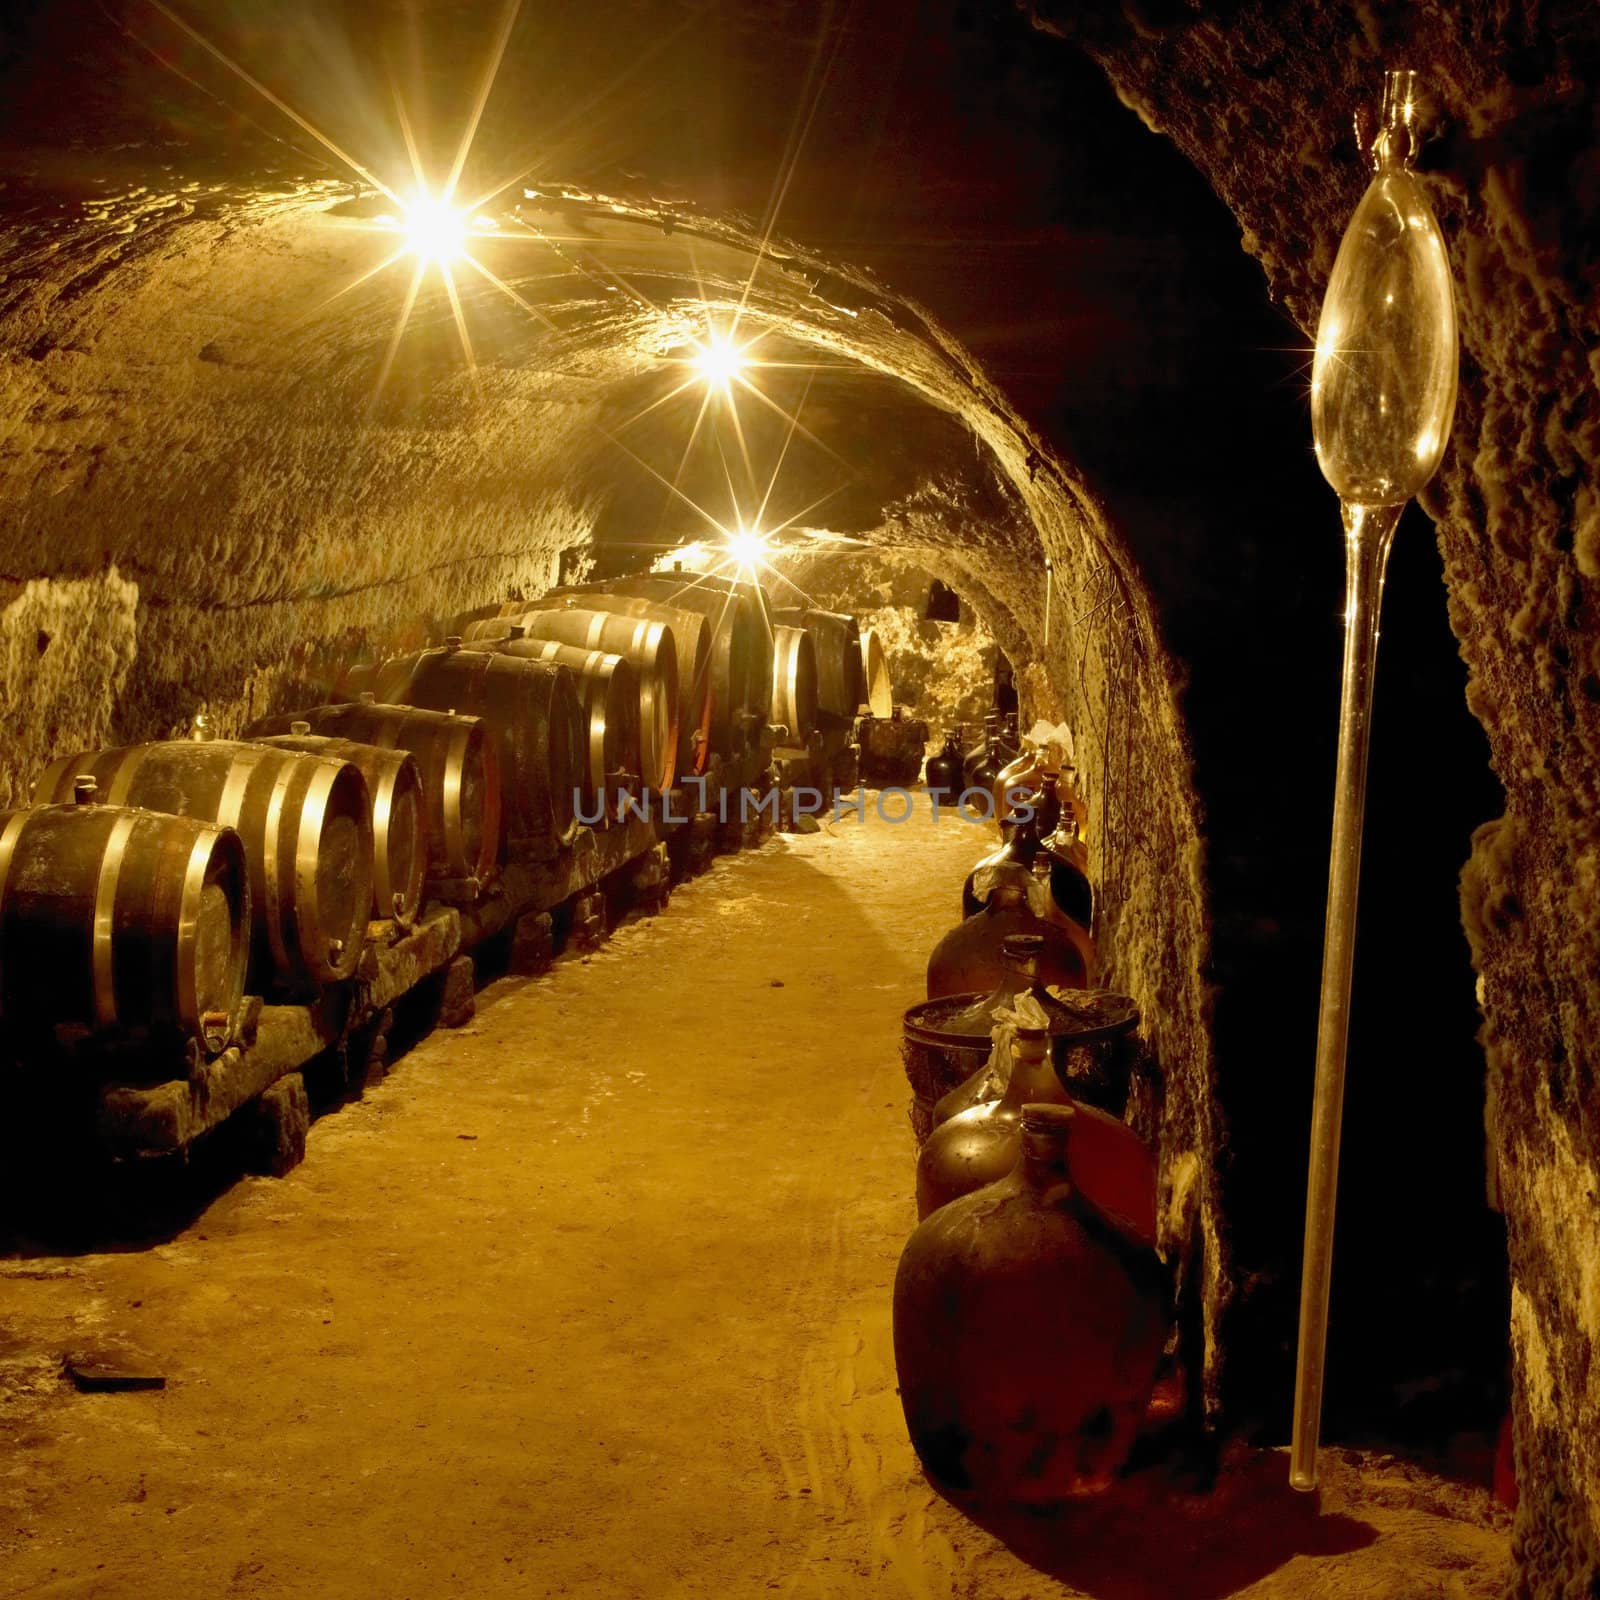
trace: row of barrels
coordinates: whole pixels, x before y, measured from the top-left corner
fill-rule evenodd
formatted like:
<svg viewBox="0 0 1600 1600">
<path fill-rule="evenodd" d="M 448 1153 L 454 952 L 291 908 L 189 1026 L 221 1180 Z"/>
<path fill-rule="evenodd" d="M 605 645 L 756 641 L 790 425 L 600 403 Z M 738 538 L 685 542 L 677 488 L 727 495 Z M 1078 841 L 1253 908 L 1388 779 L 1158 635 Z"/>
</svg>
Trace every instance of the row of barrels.
<svg viewBox="0 0 1600 1600">
<path fill-rule="evenodd" d="M 816 729 L 848 729 L 865 703 L 879 715 L 889 716 L 893 701 L 882 646 L 870 630 L 864 641 L 854 617 L 812 609 L 777 609 L 757 583 L 702 574 L 664 573 L 561 588 L 535 602 L 511 601 L 459 618 L 456 634 L 462 646 L 521 658 L 564 661 L 584 682 L 593 783 L 620 752 L 607 753 L 602 730 L 627 724 L 639 730 L 641 780 L 661 790 L 680 777 L 705 775 L 716 756 L 733 763 L 760 747 L 766 727 L 779 728 L 785 741 L 803 745 Z"/>
<path fill-rule="evenodd" d="M 492 876 L 502 853 L 500 740 L 484 718 L 371 702 L 325 706 L 255 725 L 245 741 L 177 740 L 74 753 L 56 760 L 37 780 L 33 808 L 0 816 L 0 1019 L 24 1034 L 48 1029 L 197 1039 L 215 1048 L 225 1041 L 243 994 L 341 983 L 354 975 L 371 919 L 411 922 L 431 887 Z"/>
<path fill-rule="evenodd" d="M 216 1046 L 245 991 L 334 984 L 352 977 L 370 918 L 409 921 L 431 888 L 488 881 L 509 846 L 559 850 L 577 837 L 581 801 L 632 787 L 658 788 L 757 746 L 772 720 L 800 739 L 828 719 L 846 723 L 859 709 L 868 673 L 853 619 L 826 613 L 772 612 L 755 586 L 680 575 L 575 590 L 465 622 L 460 642 L 350 672 L 351 699 L 257 722 L 242 741 L 172 741 L 65 755 L 39 778 L 33 809 L 0 816 L 0 1019 L 13 1024 L 194 1037 Z"/>
</svg>

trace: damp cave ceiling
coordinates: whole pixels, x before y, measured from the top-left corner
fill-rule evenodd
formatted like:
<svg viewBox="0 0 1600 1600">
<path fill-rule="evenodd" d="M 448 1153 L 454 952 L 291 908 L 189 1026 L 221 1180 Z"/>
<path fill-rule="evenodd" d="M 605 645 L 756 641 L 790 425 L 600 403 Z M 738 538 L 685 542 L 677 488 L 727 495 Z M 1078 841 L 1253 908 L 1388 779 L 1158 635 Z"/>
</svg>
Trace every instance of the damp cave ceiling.
<svg viewBox="0 0 1600 1600">
<path fill-rule="evenodd" d="M 361 530 L 403 520 L 407 506 L 433 498 L 438 514 L 479 514 L 499 538 L 513 533 L 517 506 L 559 495 L 572 520 L 553 536 L 577 544 L 597 517 L 601 538 L 618 546 L 671 544 L 745 521 L 862 533 L 933 480 L 950 484 L 952 531 L 982 544 L 982 528 L 1015 518 L 964 424 L 870 361 L 895 360 L 892 325 L 858 329 L 867 295 L 846 313 L 817 298 L 796 268 L 754 262 L 749 250 L 621 214 L 611 201 L 516 202 L 500 230 L 473 238 L 472 254 L 505 288 L 459 266 L 454 274 L 471 352 L 470 365 L 442 279 L 428 271 L 400 338 L 394 336 L 413 274 L 403 261 L 361 283 L 394 249 L 394 238 L 314 188 L 273 196 L 183 198 L 182 190 L 114 196 L 85 222 L 42 225 L 32 250 L 78 256 L 73 274 L 13 317 L 25 335 L 33 311 L 39 332 L 13 373 L 32 401 L 13 435 L 14 464 L 32 426 L 52 443 L 17 472 L 27 501 L 10 558 L 25 570 L 49 570 L 51 553 L 89 536 L 81 560 L 120 559 L 158 585 L 188 559 L 163 533 L 197 501 L 244 511 L 275 550 L 297 547 L 295 580 L 313 591 L 343 582 L 390 580 L 417 553 L 362 544 Z M 753 387 L 739 391 L 738 437 L 701 414 L 704 390 L 686 358 L 709 323 L 729 323 L 743 304 Z M 72 295 L 128 235 L 140 234 L 126 299 Z M 281 588 L 285 572 L 218 566 L 216 598 L 236 604 Z M 83 447 L 63 460 L 63 437 Z"/>
<path fill-rule="evenodd" d="M 735 51 L 748 113 L 781 69 L 784 107 L 794 108 L 796 63 L 773 58 L 784 26 L 809 48 L 816 23 L 773 7 L 778 29 L 749 30 L 750 9 L 658 6 L 611 8 L 606 28 L 550 19 L 537 8 L 208 6 L 204 38 L 258 84 L 254 87 L 148 0 L 90 1 L 25 13 L 8 38 L 9 237 L 0 307 L 11 352 L 4 495 L 11 502 L 10 573 L 90 570 L 113 561 L 157 604 L 164 592 L 234 604 L 390 582 L 439 560 L 446 541 L 466 560 L 492 558 L 520 539 L 549 551 L 593 533 L 616 551 L 678 542 L 742 519 L 867 534 L 910 548 L 959 545 L 980 605 L 985 545 L 1024 550 L 1023 512 L 962 410 L 998 410 L 956 346 L 868 273 L 797 255 L 778 236 L 763 250 L 760 210 L 784 172 L 813 185 L 842 159 L 837 132 L 786 168 L 778 122 L 732 141 L 718 94 Z M 411 277 L 408 260 L 371 274 L 397 243 L 374 219 L 399 210 L 355 170 L 406 193 L 413 167 L 400 136 L 402 109 L 425 173 L 439 183 L 490 79 L 460 180 L 462 195 L 488 193 L 470 249 L 489 274 L 456 270 L 471 369 L 441 275 L 428 272 L 402 336 L 394 336 Z M 697 427 L 702 390 L 685 382 L 687 341 L 704 332 L 742 312 L 761 397 L 743 397 L 737 449 L 725 428 Z M 243 517 L 262 535 L 241 557 L 223 529 Z M 620 160 L 644 153 L 668 176 L 657 184 Z M 348 163 L 268 101 L 293 107 Z"/>
</svg>

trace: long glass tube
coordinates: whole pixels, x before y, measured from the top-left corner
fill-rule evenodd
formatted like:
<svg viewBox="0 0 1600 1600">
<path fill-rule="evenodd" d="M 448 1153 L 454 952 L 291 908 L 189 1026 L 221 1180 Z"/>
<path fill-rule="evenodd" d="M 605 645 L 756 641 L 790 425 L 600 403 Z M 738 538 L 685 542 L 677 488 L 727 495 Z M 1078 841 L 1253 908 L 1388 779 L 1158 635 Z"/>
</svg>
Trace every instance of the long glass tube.
<svg viewBox="0 0 1600 1600">
<path fill-rule="evenodd" d="M 1345 502 L 1342 507 L 1346 546 L 1345 643 L 1335 795 L 1318 1031 L 1290 1471 L 1291 1485 L 1304 1491 L 1314 1488 L 1321 1412 L 1344 1086 L 1372 706 L 1382 594 L 1387 561 L 1403 504 L 1367 506 Z"/>
<path fill-rule="evenodd" d="M 1341 499 L 1347 550 L 1346 637 L 1336 789 L 1318 1036 L 1290 1479 L 1298 1490 L 1314 1489 L 1322 1402 L 1345 1066 L 1373 683 L 1383 582 L 1389 549 L 1404 504 L 1430 480 L 1446 447 L 1456 399 L 1457 337 L 1449 258 L 1425 190 L 1408 169 L 1417 142 L 1417 74 L 1401 69 L 1386 74 L 1380 123 L 1371 149 L 1375 174 L 1344 233 L 1325 294 L 1312 369 L 1312 426 L 1319 466 Z"/>
</svg>

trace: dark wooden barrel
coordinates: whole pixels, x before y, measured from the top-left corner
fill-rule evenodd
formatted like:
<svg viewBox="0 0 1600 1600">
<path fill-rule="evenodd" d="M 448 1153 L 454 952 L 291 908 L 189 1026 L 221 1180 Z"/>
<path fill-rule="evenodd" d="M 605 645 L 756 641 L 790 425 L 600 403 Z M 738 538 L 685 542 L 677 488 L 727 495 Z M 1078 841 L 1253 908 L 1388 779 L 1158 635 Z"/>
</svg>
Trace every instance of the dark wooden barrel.
<svg viewBox="0 0 1600 1600">
<path fill-rule="evenodd" d="M 697 595 L 730 595 L 738 597 L 753 627 L 755 636 L 764 642 L 770 641 L 774 603 L 769 593 L 761 584 L 750 578 L 737 578 L 718 574 L 692 573 L 679 568 L 670 572 L 653 572 L 643 576 L 658 581 L 667 580 L 679 585 L 683 593 Z M 755 653 L 751 692 L 752 708 L 760 711 L 770 702 L 772 661 L 764 646 Z"/>
<path fill-rule="evenodd" d="M 420 907 L 427 867 L 427 809 L 419 766 L 408 752 L 311 732 L 309 720 L 294 719 L 289 733 L 251 736 L 276 748 L 293 749 L 349 762 L 363 773 L 370 798 L 374 853 L 372 916 L 379 920 L 393 918 L 410 923 Z"/>
<path fill-rule="evenodd" d="M 633 768 L 648 789 L 670 789 L 678 769 L 678 659 L 672 637 L 659 623 L 632 619 L 628 627 L 613 627 L 611 641 L 601 653 L 617 655 L 634 676 L 634 735 L 637 740 L 638 765 Z M 552 638 L 532 638 L 520 619 L 500 616 L 467 623 L 464 644 L 506 646 L 514 639 L 521 643 L 516 653 L 540 660 L 539 649 L 544 645 L 557 652 L 541 659 L 562 662 L 566 650 L 585 660 L 593 653 L 587 645 L 568 645 Z"/>
<path fill-rule="evenodd" d="M 488 646 L 512 657 L 555 662 L 572 672 L 587 725 L 587 763 L 584 786 L 587 815 L 593 816 L 603 796 L 612 798 L 625 792 L 638 792 L 643 774 L 640 740 L 640 690 L 638 676 L 629 662 L 619 655 L 525 636 L 520 623 L 513 623 L 507 637 Z"/>
<path fill-rule="evenodd" d="M 507 657 L 498 653 L 449 646 L 390 661 L 376 671 L 372 687 L 376 700 L 442 711 L 460 711 L 480 717 L 498 740 L 503 784 L 503 809 L 511 845 L 539 853 L 551 847 L 569 847 L 578 832 L 577 807 L 586 764 L 586 725 L 570 672 L 558 664 Z"/>
<path fill-rule="evenodd" d="M 117 1035 L 167 1034 L 204 1040 L 234 1015 L 243 993 L 250 951 L 250 887 L 245 852 L 237 832 L 194 818 L 85 801 L 0 815 L 0 1016 L 22 1031 L 66 1024 Z"/>
<path fill-rule="evenodd" d="M 772 623 L 805 628 L 811 634 L 817 660 L 819 717 L 823 725 L 835 727 L 854 723 L 864 696 L 862 658 L 858 623 L 853 616 L 812 609 L 779 609 L 772 614 Z"/>
<path fill-rule="evenodd" d="M 648 620 L 662 624 L 672 636 L 679 675 L 678 729 L 678 770 L 703 773 L 714 748 L 715 690 L 711 659 L 714 633 L 706 619 L 691 609 L 669 605 L 645 597 L 625 595 L 595 584 L 581 589 L 558 590 L 541 600 L 537 627 L 529 616 L 521 619 L 531 635 L 567 638 L 549 618 L 557 610 Z M 607 629 L 590 623 L 582 639 L 573 634 L 569 641 L 591 648 L 615 649 L 606 639 Z"/>
<path fill-rule="evenodd" d="M 876 630 L 869 629 L 860 634 L 860 649 L 862 665 L 862 700 L 874 718 L 888 719 L 894 716 L 894 700 L 886 653 Z"/>
<path fill-rule="evenodd" d="M 373 848 L 369 797 L 361 772 L 348 762 L 254 743 L 227 741 L 174 741 L 74 754 L 51 764 L 35 787 L 36 804 L 70 799 L 77 775 L 93 776 L 106 803 L 191 816 L 238 831 L 248 861 L 253 922 L 253 976 L 264 981 L 273 974 L 291 984 L 337 982 L 352 976 L 359 958 L 372 898 Z"/>
<path fill-rule="evenodd" d="M 771 724 L 788 728 L 787 742 L 802 747 L 817 726 L 817 669 L 814 647 L 810 634 L 802 628 L 779 625 L 773 629 L 773 690 L 769 714 Z"/>
<path fill-rule="evenodd" d="M 312 733 L 392 751 L 410 753 L 420 770 L 425 815 L 426 879 L 489 882 L 503 855 L 502 790 L 497 744 L 481 718 L 400 705 L 380 704 L 367 698 L 364 702 L 323 705 L 253 723 L 248 737 L 286 734 L 296 721 L 306 721 Z"/>
<path fill-rule="evenodd" d="M 764 603 L 752 583 L 700 574 L 680 572 L 644 575 L 608 581 L 603 587 L 614 593 L 699 612 L 711 628 L 710 667 L 714 700 L 711 735 L 715 750 L 732 760 L 759 745 L 773 693 L 771 650 Z"/>
<path fill-rule="evenodd" d="M 505 601 L 486 604 L 460 614 L 451 622 L 449 632 L 453 635 L 466 638 L 470 629 L 474 624 L 514 615 L 518 611 L 527 609 L 532 602 Z"/>
<path fill-rule="evenodd" d="M 584 650 L 605 650 L 634 664 L 635 669 L 653 660 L 664 669 L 668 653 L 673 663 L 657 679 L 672 684 L 672 767 L 675 773 L 698 770 L 691 755 L 698 754 L 702 764 L 709 745 L 710 711 L 710 679 L 704 680 L 699 696 L 683 691 L 683 659 L 678 652 L 678 634 L 664 619 L 580 606 L 527 611 L 517 618 L 528 638 L 547 638 L 563 645 L 575 645 Z M 651 726 L 641 708 L 640 727 Z M 702 628 L 707 619 L 693 618 Z M 694 722 L 685 723 L 685 717 L 695 717 Z M 660 720 L 658 711 L 651 720 Z"/>
</svg>

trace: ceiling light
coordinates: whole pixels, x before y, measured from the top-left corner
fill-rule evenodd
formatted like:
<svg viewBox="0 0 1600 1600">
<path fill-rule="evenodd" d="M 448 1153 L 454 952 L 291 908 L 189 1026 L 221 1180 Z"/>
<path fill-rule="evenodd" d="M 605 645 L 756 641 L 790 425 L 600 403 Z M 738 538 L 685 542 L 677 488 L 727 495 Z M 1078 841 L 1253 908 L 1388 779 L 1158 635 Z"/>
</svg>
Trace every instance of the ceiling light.
<svg viewBox="0 0 1600 1600">
<path fill-rule="evenodd" d="M 465 213 L 454 208 L 445 200 L 423 194 L 406 205 L 403 225 L 409 248 L 423 262 L 446 266 L 464 254 L 467 232 L 467 219 Z"/>
<path fill-rule="evenodd" d="M 769 544 L 767 536 L 759 532 L 742 529 L 727 536 L 725 547 L 728 554 L 742 566 L 754 566 L 760 564 L 768 554 Z"/>
<path fill-rule="evenodd" d="M 747 364 L 743 350 L 735 346 L 726 335 L 713 335 L 698 346 L 694 360 L 695 367 L 708 384 L 726 388 Z"/>
</svg>

